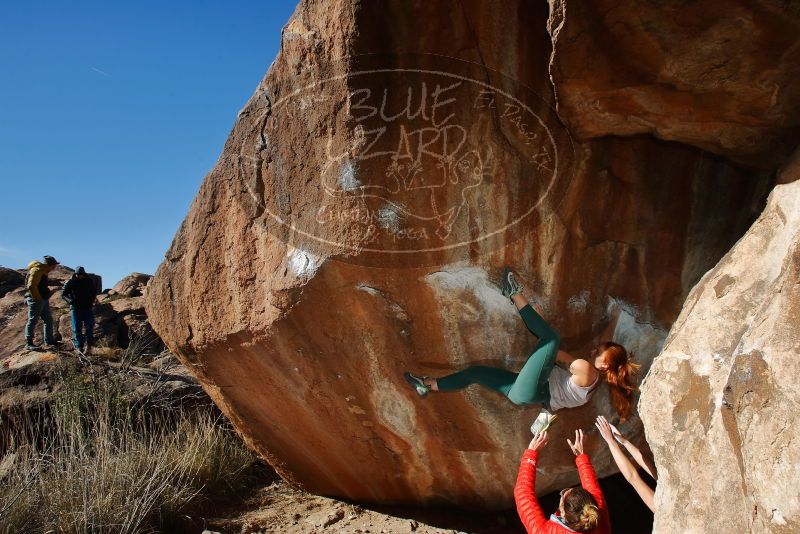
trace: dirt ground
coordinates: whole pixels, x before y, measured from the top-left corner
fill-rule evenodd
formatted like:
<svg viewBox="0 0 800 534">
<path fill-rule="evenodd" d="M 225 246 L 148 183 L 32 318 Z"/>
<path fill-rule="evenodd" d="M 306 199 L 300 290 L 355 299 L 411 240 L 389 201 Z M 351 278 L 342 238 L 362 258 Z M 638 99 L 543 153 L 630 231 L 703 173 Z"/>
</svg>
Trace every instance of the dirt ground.
<svg viewBox="0 0 800 534">
<path fill-rule="evenodd" d="M 336 533 L 359 534 L 403 533 L 442 534 L 466 533 L 473 534 L 516 534 L 525 532 L 515 509 L 497 512 L 441 508 L 416 508 L 360 505 L 329 498 L 311 495 L 293 488 L 278 478 L 254 488 L 247 498 L 235 506 L 220 510 L 214 517 L 207 517 L 202 521 L 206 530 L 223 534 L 285 533 L 290 534 Z M 617 534 L 644 534 L 652 531 L 652 515 L 620 474 L 602 480 L 601 484 L 608 501 L 613 530 Z M 539 499 L 546 514 L 554 511 L 558 503 L 558 492 Z"/>
<path fill-rule="evenodd" d="M 282 481 L 275 481 L 268 485 L 258 488 L 239 506 L 226 510 L 221 510 L 220 517 L 206 520 L 206 529 L 213 532 L 242 534 L 271 533 L 303 534 L 336 532 L 360 534 L 403 533 L 437 534 L 442 533 L 479 533 L 484 534 L 524 532 L 515 511 L 470 513 L 463 510 L 439 508 L 431 509 L 391 507 L 370 507 L 308 494 L 293 488 Z"/>
</svg>

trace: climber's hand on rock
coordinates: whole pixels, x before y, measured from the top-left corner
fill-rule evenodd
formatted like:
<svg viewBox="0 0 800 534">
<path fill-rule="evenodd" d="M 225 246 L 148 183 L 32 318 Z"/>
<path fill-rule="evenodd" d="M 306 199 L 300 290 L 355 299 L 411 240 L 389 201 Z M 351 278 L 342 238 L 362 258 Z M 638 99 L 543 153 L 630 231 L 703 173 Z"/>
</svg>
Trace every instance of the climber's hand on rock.
<svg viewBox="0 0 800 534">
<path fill-rule="evenodd" d="M 577 456 L 584 453 L 583 441 L 584 437 L 583 432 L 580 428 L 575 431 L 575 441 L 571 442 L 568 438 L 567 442 L 571 449 L 573 453 Z"/>
<path fill-rule="evenodd" d="M 538 450 L 546 445 L 548 441 L 547 431 L 542 431 L 533 438 L 529 444 L 528 449 L 534 450 Z"/>
</svg>

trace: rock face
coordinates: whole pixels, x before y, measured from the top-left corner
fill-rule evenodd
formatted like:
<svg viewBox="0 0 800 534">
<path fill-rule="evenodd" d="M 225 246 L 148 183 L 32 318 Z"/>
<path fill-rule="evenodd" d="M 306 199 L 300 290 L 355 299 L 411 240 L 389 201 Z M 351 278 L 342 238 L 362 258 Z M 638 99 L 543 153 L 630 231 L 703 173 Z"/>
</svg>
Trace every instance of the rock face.
<svg viewBox="0 0 800 534">
<path fill-rule="evenodd" d="M 318 493 L 372 502 L 445 502 L 492 507 L 510 505 L 518 458 L 529 439 L 528 428 L 539 408 L 522 409 L 481 388 L 419 399 L 400 378 L 405 369 L 438 376 L 474 363 L 520 369 L 535 342 L 494 283 L 504 265 L 511 265 L 562 337 L 563 348 L 583 356 L 597 342 L 611 337 L 633 349 L 647 369 L 693 284 L 728 250 L 759 213 L 771 180 L 697 149 L 642 136 L 574 142 L 552 111 L 554 97 L 548 74 L 547 6 L 537 2 L 357 2 L 344 0 L 302 1 L 283 32 L 281 52 L 238 118 L 217 165 L 206 178 L 146 295 L 148 316 L 171 350 L 195 373 L 247 442 L 286 478 Z M 571 455 L 565 445 L 547 448 L 536 488 L 543 493 L 577 482 Z M 566 412 L 552 442 L 559 443 L 577 427 L 589 429 L 596 413 L 611 414 L 605 390 L 587 406 Z M 611 472 L 612 462 L 603 447 L 594 459 L 602 475 Z M 636 417 L 624 430 L 638 440 L 642 428 Z"/>
<path fill-rule="evenodd" d="M 550 0 L 553 9 L 549 26 L 554 43 L 550 70 L 558 102 L 558 113 L 570 130 L 581 138 L 649 133 L 663 139 L 688 143 L 741 162 L 772 169 L 781 164 L 800 141 L 800 9 L 797 3 L 768 0 L 702 0 L 693 2 L 628 0 Z"/>
<path fill-rule="evenodd" d="M 729 253 L 694 287 L 643 387 L 640 408 L 660 476 L 656 499 L 655 532 L 764 532 L 787 533 L 800 531 L 800 501 L 797 494 L 800 475 L 800 434 L 796 422 L 800 404 L 800 393 L 796 381 L 800 371 L 800 196 L 800 180 L 776 186 L 762 215 Z M 783 174 L 797 174 L 800 166 Z"/>
</svg>

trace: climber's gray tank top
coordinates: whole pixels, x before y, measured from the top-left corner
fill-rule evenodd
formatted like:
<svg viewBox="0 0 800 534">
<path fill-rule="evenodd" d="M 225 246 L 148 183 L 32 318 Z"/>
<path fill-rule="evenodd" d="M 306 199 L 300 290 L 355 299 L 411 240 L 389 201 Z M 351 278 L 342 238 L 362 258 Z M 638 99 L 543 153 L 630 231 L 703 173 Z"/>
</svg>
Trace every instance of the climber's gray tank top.
<svg viewBox="0 0 800 534">
<path fill-rule="evenodd" d="M 563 408 L 568 408 L 580 406 L 586 403 L 596 389 L 600 381 L 600 376 L 592 385 L 585 387 L 577 386 L 571 379 L 571 373 L 555 365 L 549 377 L 550 401 L 550 409 L 553 411 Z"/>
</svg>

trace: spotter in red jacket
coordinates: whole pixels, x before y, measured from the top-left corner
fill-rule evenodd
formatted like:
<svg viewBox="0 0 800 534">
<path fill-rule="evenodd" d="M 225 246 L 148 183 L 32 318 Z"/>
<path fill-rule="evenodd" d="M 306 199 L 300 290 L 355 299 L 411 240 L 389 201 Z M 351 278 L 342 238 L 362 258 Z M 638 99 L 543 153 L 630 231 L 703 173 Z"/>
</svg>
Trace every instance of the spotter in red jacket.
<svg viewBox="0 0 800 534">
<path fill-rule="evenodd" d="M 557 522 L 546 518 L 541 508 L 534 492 L 535 484 L 536 466 L 538 461 L 538 452 L 527 448 L 522 457 L 514 493 L 518 513 L 523 524 L 529 534 L 557 534 L 573 532 Z M 587 454 L 581 454 L 576 457 L 576 462 L 582 487 L 590 493 L 597 502 L 600 513 L 600 525 L 592 532 L 596 534 L 611 534 L 610 519 L 606 503 L 595 472 Z"/>
</svg>

